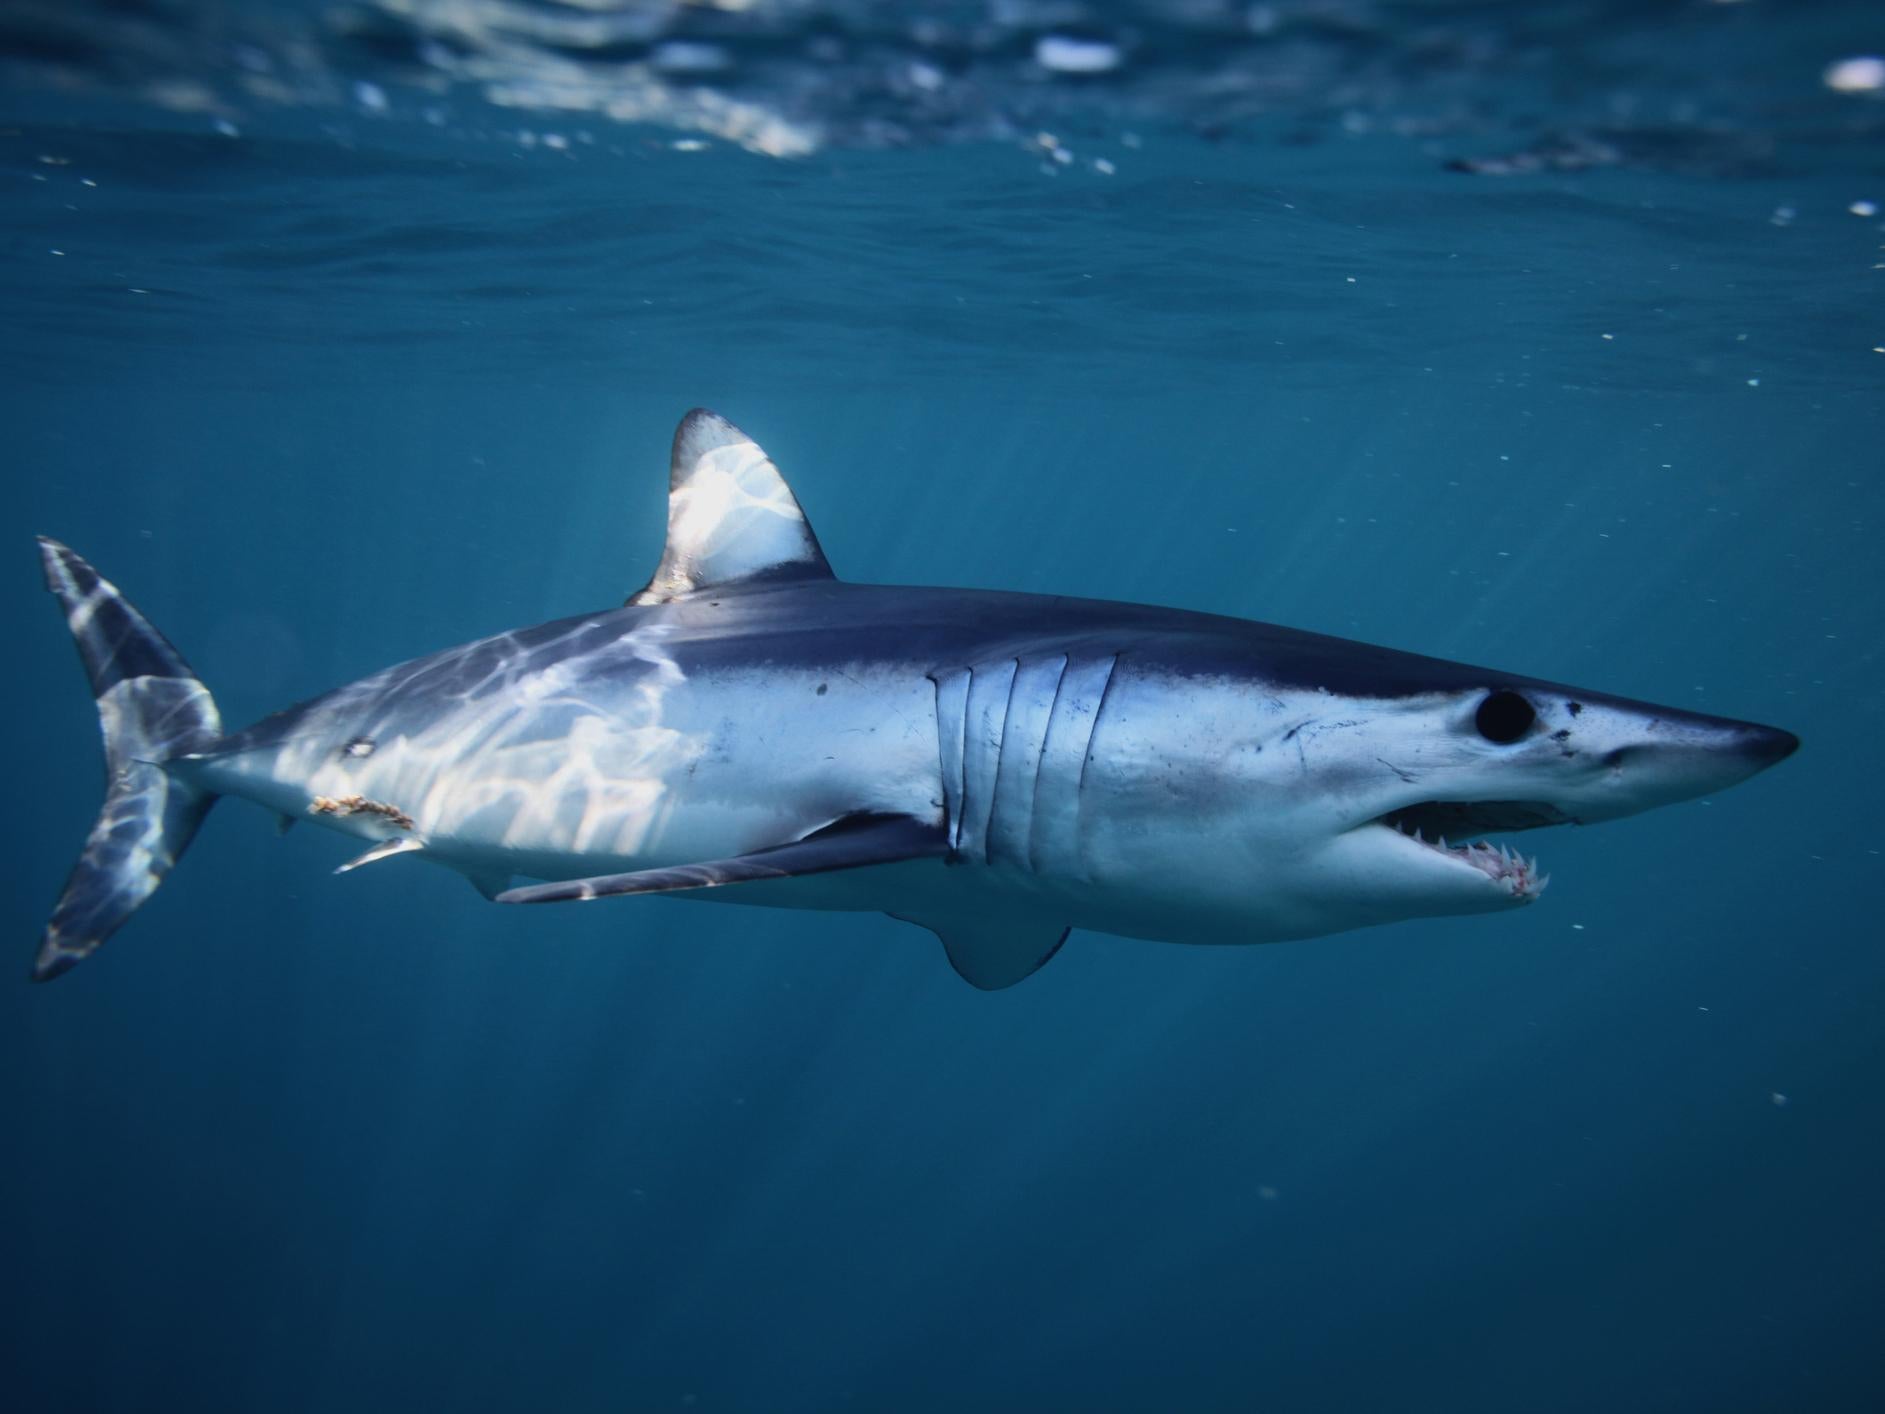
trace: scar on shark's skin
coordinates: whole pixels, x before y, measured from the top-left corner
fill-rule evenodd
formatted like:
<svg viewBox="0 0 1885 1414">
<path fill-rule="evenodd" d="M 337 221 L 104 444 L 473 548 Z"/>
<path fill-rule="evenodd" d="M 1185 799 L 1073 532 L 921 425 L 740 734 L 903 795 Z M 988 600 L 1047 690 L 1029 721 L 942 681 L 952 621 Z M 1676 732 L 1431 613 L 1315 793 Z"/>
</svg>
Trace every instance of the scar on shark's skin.
<svg viewBox="0 0 1885 1414">
<path fill-rule="evenodd" d="M 1409 783 L 1415 783 L 1418 779 L 1417 775 L 1393 764 L 1385 759 L 1377 756 L 1376 760 L 1403 781 Z"/>
<path fill-rule="evenodd" d="M 415 824 L 409 815 L 390 803 L 371 800 L 359 795 L 341 797 L 315 796 L 309 806 L 309 813 L 315 815 L 350 815 L 369 814 L 381 816 L 401 830 L 411 830 Z"/>
</svg>

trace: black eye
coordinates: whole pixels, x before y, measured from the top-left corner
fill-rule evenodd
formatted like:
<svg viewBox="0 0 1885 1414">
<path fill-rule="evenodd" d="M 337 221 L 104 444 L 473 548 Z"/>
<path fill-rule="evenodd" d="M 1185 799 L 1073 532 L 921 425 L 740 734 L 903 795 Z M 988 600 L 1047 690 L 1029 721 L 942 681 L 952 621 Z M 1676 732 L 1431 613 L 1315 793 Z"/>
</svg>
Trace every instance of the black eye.
<svg viewBox="0 0 1885 1414">
<path fill-rule="evenodd" d="M 1500 690 L 1490 693 L 1478 707 L 1475 717 L 1475 726 L 1482 737 L 1496 744 L 1511 744 L 1523 737 L 1536 722 L 1536 712 L 1527 699 L 1514 691 Z"/>
</svg>

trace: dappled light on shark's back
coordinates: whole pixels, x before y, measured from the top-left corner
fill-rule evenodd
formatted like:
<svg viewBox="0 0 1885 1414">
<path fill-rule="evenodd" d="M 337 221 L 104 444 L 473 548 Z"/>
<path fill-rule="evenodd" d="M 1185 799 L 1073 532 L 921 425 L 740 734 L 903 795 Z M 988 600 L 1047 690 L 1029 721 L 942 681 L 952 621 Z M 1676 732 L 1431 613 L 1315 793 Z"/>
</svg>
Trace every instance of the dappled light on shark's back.
<svg viewBox="0 0 1885 1414">
<path fill-rule="evenodd" d="M 683 419 L 671 449 L 669 539 L 654 578 L 623 607 L 513 632 L 387 669 L 226 736 L 207 690 L 151 625 L 70 549 L 42 541 L 48 585 L 61 601 L 96 695 L 112 777 L 106 806 L 44 937 L 34 975 L 56 977 L 96 949 L 161 883 L 218 797 L 238 796 L 368 843 L 342 870 L 410 856 L 451 867 L 499 902 L 551 902 L 647 893 L 776 907 L 881 912 L 935 931 L 961 976 L 984 989 L 1020 982 L 1055 954 L 1072 928 L 1178 943 L 1246 943 L 1310 937 L 1403 919 L 1500 911 L 1534 901 L 1547 881 L 1536 862 L 1477 835 L 1614 819 L 1725 788 L 1786 757 L 1798 743 L 1784 731 L 1237 619 L 1118 603 L 1010 593 L 847 584 L 835 577 L 796 497 L 760 447 L 721 417 L 699 409 Z"/>
</svg>

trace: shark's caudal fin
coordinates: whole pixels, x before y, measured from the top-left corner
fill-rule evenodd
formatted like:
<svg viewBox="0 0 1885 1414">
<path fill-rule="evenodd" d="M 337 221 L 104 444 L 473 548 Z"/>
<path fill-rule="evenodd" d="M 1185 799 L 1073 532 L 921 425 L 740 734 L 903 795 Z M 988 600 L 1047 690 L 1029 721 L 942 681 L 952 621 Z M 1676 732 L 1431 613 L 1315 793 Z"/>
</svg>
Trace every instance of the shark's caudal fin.
<svg viewBox="0 0 1885 1414">
<path fill-rule="evenodd" d="M 668 532 L 662 560 L 650 583 L 627 602 L 640 605 L 656 604 L 708 589 L 723 593 L 763 584 L 833 578 L 811 526 L 779 470 L 751 439 L 716 413 L 696 408 L 684 417 L 676 431 L 671 452 Z"/>
<path fill-rule="evenodd" d="M 80 555 L 44 536 L 39 541 L 48 588 L 59 599 L 96 698 L 108 767 L 106 800 L 44 934 L 31 976 L 45 982 L 70 969 L 101 945 L 158 886 L 194 836 L 215 797 L 168 774 L 162 762 L 201 748 L 220 735 L 220 719 L 209 693 L 172 646 Z"/>
</svg>

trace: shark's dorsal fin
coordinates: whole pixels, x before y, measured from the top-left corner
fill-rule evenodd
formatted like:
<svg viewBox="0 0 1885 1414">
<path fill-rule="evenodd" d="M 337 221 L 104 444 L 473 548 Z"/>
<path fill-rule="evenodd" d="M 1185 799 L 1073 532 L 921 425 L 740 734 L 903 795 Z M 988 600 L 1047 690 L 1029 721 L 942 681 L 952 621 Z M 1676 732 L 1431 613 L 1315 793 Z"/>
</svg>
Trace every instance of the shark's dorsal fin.
<svg viewBox="0 0 1885 1414">
<path fill-rule="evenodd" d="M 641 605 L 659 603 L 705 590 L 727 592 L 751 585 L 833 577 L 811 526 L 782 475 L 756 443 L 718 414 L 698 408 L 683 417 L 674 437 L 671 460 L 668 531 L 662 560 L 650 583 L 627 602 Z"/>
</svg>

